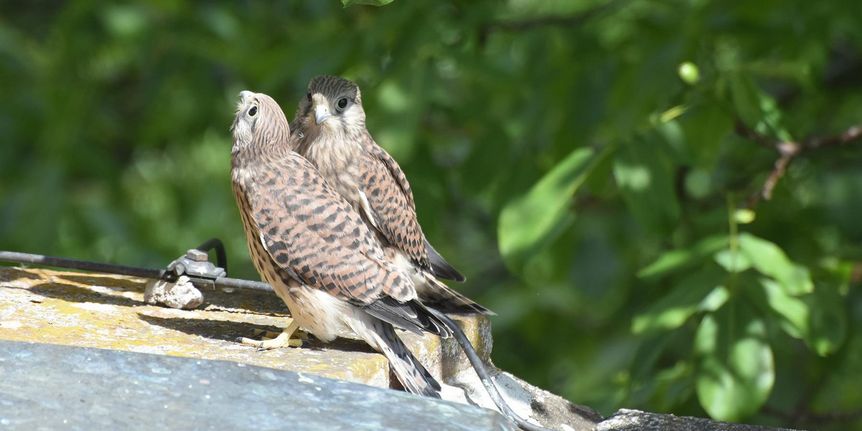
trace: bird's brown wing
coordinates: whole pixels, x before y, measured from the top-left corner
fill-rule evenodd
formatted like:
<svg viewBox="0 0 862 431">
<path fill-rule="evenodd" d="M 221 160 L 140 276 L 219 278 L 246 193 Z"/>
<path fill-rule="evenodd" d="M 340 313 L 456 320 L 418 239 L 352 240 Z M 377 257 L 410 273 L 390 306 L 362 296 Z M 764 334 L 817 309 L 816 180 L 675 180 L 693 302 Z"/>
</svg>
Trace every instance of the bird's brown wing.
<svg viewBox="0 0 862 431">
<path fill-rule="evenodd" d="M 365 134 L 362 145 L 366 150 L 366 159 L 364 160 L 361 181 L 368 204 L 372 224 L 390 244 L 402 251 L 421 267 L 432 272 L 439 277 L 464 282 L 464 277 L 441 256 L 426 239 L 418 222 L 412 190 L 403 171 L 395 160 L 381 147 L 374 142 L 370 135 Z"/>
<path fill-rule="evenodd" d="M 371 211 L 372 223 L 390 244 L 406 253 L 410 258 L 422 266 L 427 268 L 427 254 L 424 244 L 424 235 L 418 222 L 411 188 L 401 168 L 391 156 L 374 142 L 367 134 L 363 146 L 366 150 L 362 168 L 361 183 Z"/>
<path fill-rule="evenodd" d="M 322 290 L 335 297 L 361 307 L 370 314 L 404 329 L 416 332 L 428 331 L 443 336 L 448 335 L 448 330 L 417 301 L 415 288 L 410 280 L 388 264 L 375 238 L 350 204 L 328 185 L 309 161 L 292 151 L 290 155 L 249 172 L 252 177 L 246 180 L 243 194 L 262 243 L 283 276 L 295 279 L 310 287 Z"/>
<path fill-rule="evenodd" d="M 294 152 L 287 157 L 269 162 L 265 169 L 259 168 L 248 174 L 255 176 L 246 182 L 245 194 L 253 221 L 259 230 L 260 239 L 274 262 L 283 270 L 308 286 L 320 289 L 340 299 L 359 305 L 367 305 L 385 296 L 404 302 L 415 296 L 413 285 L 397 272 L 388 270 L 382 251 L 359 216 L 347 202 L 328 186 L 311 163 Z"/>
</svg>

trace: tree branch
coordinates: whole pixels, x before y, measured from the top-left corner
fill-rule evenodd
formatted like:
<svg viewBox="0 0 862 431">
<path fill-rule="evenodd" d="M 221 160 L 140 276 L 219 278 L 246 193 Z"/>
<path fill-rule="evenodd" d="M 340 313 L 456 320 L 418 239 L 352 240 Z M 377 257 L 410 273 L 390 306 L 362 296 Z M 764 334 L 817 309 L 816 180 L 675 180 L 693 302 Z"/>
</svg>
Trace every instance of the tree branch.
<svg viewBox="0 0 862 431">
<path fill-rule="evenodd" d="M 772 170 L 759 191 L 751 196 L 748 201 L 748 207 L 753 209 L 761 200 L 770 200 L 777 184 L 786 173 L 788 167 L 795 158 L 804 152 L 851 143 L 862 138 L 862 125 L 854 125 L 842 133 L 830 136 L 809 138 L 801 142 L 785 141 L 778 141 L 751 128 L 741 121 L 736 120 L 735 130 L 738 135 L 754 142 L 763 147 L 776 151 L 779 156 L 776 160 Z"/>
</svg>

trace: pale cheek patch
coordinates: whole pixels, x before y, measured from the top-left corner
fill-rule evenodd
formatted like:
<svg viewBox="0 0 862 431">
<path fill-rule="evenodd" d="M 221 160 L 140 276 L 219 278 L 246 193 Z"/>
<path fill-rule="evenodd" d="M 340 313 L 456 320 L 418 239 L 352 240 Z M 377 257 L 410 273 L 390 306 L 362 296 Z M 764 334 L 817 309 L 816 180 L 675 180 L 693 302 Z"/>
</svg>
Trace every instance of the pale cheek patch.
<svg viewBox="0 0 862 431">
<path fill-rule="evenodd" d="M 343 113 L 343 115 L 345 122 L 348 126 L 362 125 L 364 122 L 364 116 L 359 106 L 353 105 Z"/>
<path fill-rule="evenodd" d="M 234 145 L 234 150 L 242 149 L 248 146 L 252 139 L 252 132 L 251 125 L 244 118 L 240 118 L 237 122 L 233 132 L 235 140 Z"/>
</svg>

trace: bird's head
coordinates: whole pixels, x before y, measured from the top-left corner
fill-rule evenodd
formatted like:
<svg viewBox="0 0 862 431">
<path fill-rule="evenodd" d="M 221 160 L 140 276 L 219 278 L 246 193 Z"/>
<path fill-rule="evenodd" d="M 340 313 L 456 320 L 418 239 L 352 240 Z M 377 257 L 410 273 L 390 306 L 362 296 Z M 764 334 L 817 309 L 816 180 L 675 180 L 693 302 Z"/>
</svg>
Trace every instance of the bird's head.
<svg viewBox="0 0 862 431">
<path fill-rule="evenodd" d="M 365 114 L 361 104 L 361 94 L 357 84 L 340 77 L 323 75 L 315 77 L 309 84 L 306 96 L 300 102 L 297 113 L 297 117 L 302 119 L 302 125 L 308 132 L 325 133 L 348 133 L 362 131 L 365 127 Z"/>
<path fill-rule="evenodd" d="M 232 152 L 235 153 L 248 149 L 259 151 L 279 147 L 289 136 L 289 126 L 286 118 L 282 110 L 275 100 L 266 94 L 247 91 L 242 91 L 239 95 L 235 117 L 231 129 L 233 133 L 234 140 Z"/>
</svg>

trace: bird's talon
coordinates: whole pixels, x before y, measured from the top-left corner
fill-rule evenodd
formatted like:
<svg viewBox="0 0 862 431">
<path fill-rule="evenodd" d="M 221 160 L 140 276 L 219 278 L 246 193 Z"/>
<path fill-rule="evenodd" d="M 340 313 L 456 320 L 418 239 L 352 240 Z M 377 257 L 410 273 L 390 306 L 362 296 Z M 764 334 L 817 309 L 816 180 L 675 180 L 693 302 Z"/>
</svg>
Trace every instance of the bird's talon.
<svg viewBox="0 0 862 431">
<path fill-rule="evenodd" d="M 243 337 L 238 337 L 236 341 L 242 344 L 254 347 L 259 347 L 262 343 L 262 341 L 251 338 Z"/>
<path fill-rule="evenodd" d="M 291 323 L 281 332 L 261 331 L 264 335 L 263 339 L 259 340 L 242 337 L 238 340 L 242 344 L 251 346 L 261 350 L 267 350 L 285 347 L 300 347 L 302 344 L 302 339 L 294 336 L 298 330 L 298 324 L 291 319 Z M 298 336 L 301 337 L 305 333 L 299 332 Z"/>
</svg>

